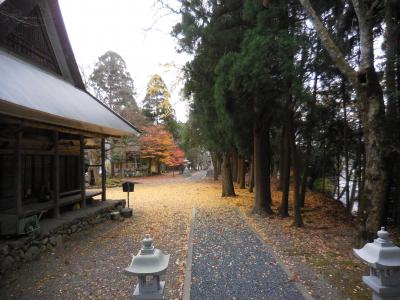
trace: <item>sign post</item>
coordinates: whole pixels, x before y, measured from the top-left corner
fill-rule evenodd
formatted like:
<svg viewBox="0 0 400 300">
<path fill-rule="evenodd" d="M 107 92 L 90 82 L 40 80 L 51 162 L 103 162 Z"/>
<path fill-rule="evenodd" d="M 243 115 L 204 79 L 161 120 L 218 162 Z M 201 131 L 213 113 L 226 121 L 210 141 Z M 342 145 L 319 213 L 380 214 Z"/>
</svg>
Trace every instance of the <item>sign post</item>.
<svg viewBox="0 0 400 300">
<path fill-rule="evenodd" d="M 123 192 L 127 192 L 127 207 L 122 209 L 121 211 L 121 215 L 126 218 L 129 217 L 131 217 L 133 213 L 133 211 L 130 207 L 130 201 L 129 194 L 130 192 L 134 192 L 134 187 L 135 183 L 133 182 L 125 182 L 122 184 Z"/>
<path fill-rule="evenodd" d="M 122 184 L 123 192 L 127 192 L 127 200 L 128 204 L 127 207 L 130 207 L 129 193 L 132 192 L 134 192 L 134 183 L 132 182 L 125 182 Z"/>
</svg>

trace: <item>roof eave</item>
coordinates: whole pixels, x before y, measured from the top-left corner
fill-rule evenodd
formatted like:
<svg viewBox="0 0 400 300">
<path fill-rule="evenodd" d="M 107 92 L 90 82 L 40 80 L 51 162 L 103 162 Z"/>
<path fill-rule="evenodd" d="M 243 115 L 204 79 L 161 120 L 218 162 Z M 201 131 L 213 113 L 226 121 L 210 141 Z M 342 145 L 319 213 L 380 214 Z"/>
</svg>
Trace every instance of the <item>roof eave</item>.
<svg viewBox="0 0 400 300">
<path fill-rule="evenodd" d="M 126 119 L 114 111 L 106 105 L 101 101 L 94 96 L 89 92 L 86 90 L 83 91 L 85 92 L 95 100 L 101 105 L 111 112 L 113 114 L 120 119 L 129 126 L 136 131 L 137 134 L 141 134 L 142 132 L 141 130 L 136 127 L 130 122 Z"/>
<path fill-rule="evenodd" d="M 0 113 L 9 116 L 28 120 L 51 125 L 62 128 L 63 127 L 70 128 L 79 131 L 83 132 L 92 133 L 96 135 L 118 137 L 138 135 L 139 131 L 133 128 L 132 132 L 117 129 L 103 126 L 78 120 L 70 119 L 51 114 L 41 111 L 36 110 L 23 106 L 19 105 L 0 99 Z"/>
</svg>

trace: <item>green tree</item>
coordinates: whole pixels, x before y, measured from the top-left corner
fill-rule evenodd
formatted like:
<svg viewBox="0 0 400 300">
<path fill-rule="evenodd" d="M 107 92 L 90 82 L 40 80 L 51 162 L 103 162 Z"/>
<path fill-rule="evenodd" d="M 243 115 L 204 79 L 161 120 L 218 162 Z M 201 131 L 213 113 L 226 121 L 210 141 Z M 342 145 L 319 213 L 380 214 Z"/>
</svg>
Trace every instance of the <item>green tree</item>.
<svg viewBox="0 0 400 300">
<path fill-rule="evenodd" d="M 281 119 L 275 116 L 282 116 L 287 101 L 294 96 L 288 94 L 289 89 L 294 91 L 296 71 L 293 58 L 296 51 L 296 39 L 288 32 L 287 21 L 285 25 L 286 6 L 279 3 L 270 5 L 270 9 L 264 8 L 259 1 L 247 1 L 245 8 L 245 20 L 252 25 L 246 30 L 239 52 L 232 52 L 224 55 L 220 60 L 216 71 L 215 96 L 221 112 L 229 120 L 225 124 L 233 124 L 232 130 L 236 144 L 242 150 L 252 149 L 254 160 L 255 184 L 256 190 L 253 211 L 272 213 L 271 205 L 270 174 L 272 161 L 271 142 L 271 134 L 273 126 Z M 296 214 L 296 225 L 301 226 L 301 217 L 298 208 Z"/>
<path fill-rule="evenodd" d="M 97 97 L 113 110 L 120 113 L 123 109 L 128 107 L 136 109 L 137 105 L 135 99 L 135 94 L 133 81 L 129 73 L 126 68 L 126 64 L 120 55 L 112 51 L 107 51 L 106 53 L 99 57 L 98 61 L 95 65 L 94 69 L 89 78 L 89 84 L 94 90 Z"/>
<path fill-rule="evenodd" d="M 100 56 L 89 78 L 88 85 L 94 90 L 96 97 L 102 101 L 114 111 L 122 115 L 134 124 L 141 125 L 143 119 L 135 101 L 135 94 L 133 81 L 129 73 L 126 68 L 126 63 L 120 55 L 112 51 L 108 51 Z M 111 176 L 115 176 L 115 165 L 120 163 L 120 174 L 123 175 L 122 165 L 125 159 L 125 155 L 126 147 L 130 144 L 137 142 L 137 137 L 128 137 L 121 140 L 113 139 L 108 140 L 111 146 L 110 154 L 111 158 Z"/>
<path fill-rule="evenodd" d="M 354 201 L 359 201 L 359 220 L 365 237 L 371 237 L 382 222 L 400 223 L 398 197 L 400 193 L 398 164 L 400 72 L 398 38 L 400 34 L 398 5 L 396 1 L 340 1 L 336 0 L 322 1 L 303 0 L 279 1 L 236 1 L 232 0 L 188 1 L 181 0 L 179 10 L 183 19 L 174 28 L 173 33 L 178 39 L 180 50 L 192 53 L 194 58 L 185 68 L 185 93 L 191 102 L 190 131 L 202 145 L 211 152 L 213 159 L 223 156 L 227 164 L 232 153 L 257 156 L 255 166 L 259 181 L 256 190 L 255 211 L 269 210 L 268 182 L 270 174 L 278 174 L 283 196 L 280 214 L 288 217 L 289 183 L 293 182 L 295 225 L 302 226 L 301 207 L 307 205 L 305 194 L 307 189 L 316 187 L 325 192 L 331 187 L 331 196 L 344 202 L 348 211 L 352 210 Z M 377 64 L 374 46 L 376 41 L 383 41 L 384 56 L 379 58 L 383 63 Z M 228 183 L 223 179 L 223 194 Z"/>
<path fill-rule="evenodd" d="M 232 127 L 229 120 L 223 112 L 223 108 L 217 103 L 214 93 L 215 75 L 214 71 L 221 57 L 227 52 L 239 49 L 244 27 L 241 16 L 243 5 L 243 1 L 224 0 L 226 1 L 211 1 L 207 2 L 199 1 L 192 2 L 182 1 L 182 21 L 174 27 L 173 33 L 178 39 L 182 51 L 195 52 L 195 57 L 185 68 L 185 90 L 187 98 L 192 99 L 190 115 L 193 119 L 193 123 L 200 132 L 199 136 L 214 158 L 222 158 L 222 196 L 235 196 L 231 163 L 235 163 L 235 159 L 231 161 L 232 154 L 236 152 Z M 217 159 L 213 159 L 215 168 Z"/>
</svg>

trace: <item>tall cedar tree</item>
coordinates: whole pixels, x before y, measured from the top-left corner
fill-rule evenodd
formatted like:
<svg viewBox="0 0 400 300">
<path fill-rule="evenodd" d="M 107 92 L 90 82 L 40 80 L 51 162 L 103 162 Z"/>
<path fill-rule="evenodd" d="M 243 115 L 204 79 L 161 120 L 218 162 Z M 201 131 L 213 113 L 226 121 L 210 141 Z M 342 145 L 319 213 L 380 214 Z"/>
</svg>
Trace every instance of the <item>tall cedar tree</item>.
<svg viewBox="0 0 400 300">
<path fill-rule="evenodd" d="M 181 50 L 196 53 L 194 59 L 186 66 L 185 71 L 187 80 L 185 86 L 187 96 L 193 98 L 192 109 L 192 116 L 196 119 L 207 147 L 217 157 L 222 157 L 222 196 L 235 196 L 233 185 L 231 157 L 235 147 L 231 127 L 218 105 L 213 93 L 215 80 L 214 71 L 220 58 L 228 51 L 232 51 L 239 48 L 243 30 L 241 22 L 241 12 L 243 5 L 242 1 L 226 1 L 211 1 L 208 6 L 202 2 L 192 2 L 182 1 L 182 21 L 174 27 L 174 35 L 178 38 Z"/>
<path fill-rule="evenodd" d="M 136 104 L 134 86 L 131 76 L 127 70 L 125 62 L 121 56 L 114 51 L 108 51 L 99 57 L 89 78 L 88 84 L 90 88 L 94 90 L 96 97 L 102 101 L 114 111 L 128 118 L 132 123 L 140 125 L 142 123 L 143 117 Z M 123 140 L 109 139 L 111 146 L 111 176 L 115 176 L 115 164 L 118 163 L 120 164 L 121 177 L 123 172 L 122 163 L 125 158 L 124 153 L 127 145 L 137 142 L 136 137 L 132 137 Z"/>
<path fill-rule="evenodd" d="M 240 127 L 253 128 L 253 132 L 249 134 L 253 141 L 254 172 L 255 182 L 255 201 L 253 211 L 272 213 L 270 183 L 271 157 L 270 134 L 274 121 L 274 116 L 281 115 L 287 97 L 288 83 L 294 81 L 292 74 L 295 73 L 293 61 L 295 41 L 289 34 L 287 29 L 280 24 L 281 14 L 286 11 L 286 7 L 277 6 L 272 9 L 264 9 L 258 1 L 248 1 L 246 7 L 246 18 L 250 21 L 256 19 L 254 27 L 247 30 L 244 36 L 239 53 L 228 53 L 221 59 L 216 71 L 218 75 L 215 86 L 217 100 L 222 103 L 226 113 L 231 119 L 231 123 L 236 124 Z M 297 227 L 302 225 L 300 211 L 297 204 L 295 214 Z M 237 131 L 233 131 L 239 141 L 241 137 Z M 252 140 L 248 136 L 246 140 Z"/>
<path fill-rule="evenodd" d="M 106 53 L 99 57 L 98 61 L 95 65 L 94 69 L 89 78 L 89 85 L 94 89 L 96 96 L 114 111 L 119 112 L 128 107 L 133 108 L 138 108 L 134 96 L 135 96 L 133 80 L 126 68 L 126 64 L 120 55 L 112 51 L 107 51 Z"/>
</svg>

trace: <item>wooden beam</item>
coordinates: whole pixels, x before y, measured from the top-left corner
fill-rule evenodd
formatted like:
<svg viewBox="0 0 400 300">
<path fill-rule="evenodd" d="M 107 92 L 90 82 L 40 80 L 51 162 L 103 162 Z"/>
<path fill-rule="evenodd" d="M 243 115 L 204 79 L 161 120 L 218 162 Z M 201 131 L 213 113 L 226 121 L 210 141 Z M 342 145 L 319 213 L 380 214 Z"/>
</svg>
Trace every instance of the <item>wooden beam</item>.
<svg viewBox="0 0 400 300">
<path fill-rule="evenodd" d="M 85 136 L 96 137 L 108 136 L 107 134 L 95 133 L 90 131 L 75 129 L 63 126 L 59 126 L 32 120 L 24 119 L 17 117 L 6 115 L 1 114 L 0 118 L 2 123 L 12 124 L 15 125 L 19 125 L 23 127 L 29 127 L 49 130 L 53 131 L 56 130 L 60 132 L 72 134 L 85 134 Z M 114 137 L 119 137 L 118 135 Z"/>
<path fill-rule="evenodd" d="M 54 154 L 54 149 L 52 150 L 39 150 L 25 149 L 21 149 L 21 153 L 23 154 L 30 155 L 38 155 L 53 156 Z M 79 150 L 79 148 L 76 152 L 75 149 L 71 150 L 65 149 L 66 148 L 62 149 L 63 148 L 59 147 L 59 155 L 77 156 L 80 155 Z M 0 154 L 6 155 L 9 154 L 15 154 L 15 148 L 11 149 L 0 149 Z"/>
<path fill-rule="evenodd" d="M 96 149 L 101 149 L 101 147 L 97 146 L 85 146 L 85 149 L 89 149 L 87 150 L 93 149 L 98 150 Z"/>
<path fill-rule="evenodd" d="M 105 201 L 106 199 L 106 177 L 105 158 L 105 152 L 106 154 L 105 145 L 105 138 L 102 138 L 101 141 L 101 162 L 102 188 L 102 198 L 101 196 L 102 201 Z"/>
<path fill-rule="evenodd" d="M 15 157 L 16 161 L 15 178 L 15 186 L 16 212 L 19 218 L 23 213 L 22 204 L 22 154 L 21 147 L 22 133 L 22 129 L 16 133 L 16 138 Z"/>
<path fill-rule="evenodd" d="M 59 155 L 62 156 L 79 156 L 80 154 L 78 150 L 78 153 L 74 152 L 64 151 L 60 149 L 59 151 Z"/>
<path fill-rule="evenodd" d="M 59 135 L 58 131 L 54 131 L 53 136 L 54 149 L 53 164 L 53 191 L 54 207 L 53 214 L 54 218 L 59 218 L 60 214 L 60 170 L 59 149 Z"/>
<path fill-rule="evenodd" d="M 23 149 L 21 150 L 23 154 L 32 155 L 44 155 L 49 156 L 54 155 L 54 149 L 50 150 L 41 150 L 27 149 Z"/>
<path fill-rule="evenodd" d="M 80 181 L 81 201 L 81 207 L 84 208 L 86 207 L 86 195 L 85 176 L 85 169 L 84 150 L 84 136 L 82 135 L 80 135 L 80 147 L 79 166 Z"/>
</svg>

